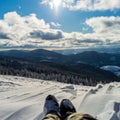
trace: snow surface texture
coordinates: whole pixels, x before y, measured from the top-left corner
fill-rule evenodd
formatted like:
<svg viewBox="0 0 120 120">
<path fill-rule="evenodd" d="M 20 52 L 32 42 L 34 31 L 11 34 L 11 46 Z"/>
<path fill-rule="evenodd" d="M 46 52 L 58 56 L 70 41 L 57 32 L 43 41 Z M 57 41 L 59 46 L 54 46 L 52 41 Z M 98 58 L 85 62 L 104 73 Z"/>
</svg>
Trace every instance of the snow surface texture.
<svg viewBox="0 0 120 120">
<path fill-rule="evenodd" d="M 4 76 L 0 75 L 0 120 L 40 120 L 42 119 L 44 115 L 43 110 L 44 102 L 47 95 L 51 94 L 55 95 L 59 102 L 63 99 L 66 98 L 71 100 L 75 106 L 78 112 L 87 113 L 88 113 L 98 118 L 98 120 L 120 120 L 120 83 L 112 83 L 104 85 L 100 85 L 100 84 L 95 87 L 83 86 L 67 84 L 58 83 L 56 82 L 52 82 L 34 79 L 20 77 Z"/>
</svg>

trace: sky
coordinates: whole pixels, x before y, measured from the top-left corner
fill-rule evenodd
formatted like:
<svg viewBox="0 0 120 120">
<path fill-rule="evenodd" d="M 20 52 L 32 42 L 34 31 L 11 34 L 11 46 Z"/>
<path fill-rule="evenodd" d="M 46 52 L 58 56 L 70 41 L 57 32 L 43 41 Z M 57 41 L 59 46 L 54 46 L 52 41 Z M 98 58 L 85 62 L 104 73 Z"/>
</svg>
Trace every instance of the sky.
<svg viewBox="0 0 120 120">
<path fill-rule="evenodd" d="M 120 44 L 120 0 L 0 0 L 0 49 L 13 49 L 11 48 L 34 49 L 40 48 L 49 49 L 71 49 L 94 48 L 119 48 Z"/>
</svg>

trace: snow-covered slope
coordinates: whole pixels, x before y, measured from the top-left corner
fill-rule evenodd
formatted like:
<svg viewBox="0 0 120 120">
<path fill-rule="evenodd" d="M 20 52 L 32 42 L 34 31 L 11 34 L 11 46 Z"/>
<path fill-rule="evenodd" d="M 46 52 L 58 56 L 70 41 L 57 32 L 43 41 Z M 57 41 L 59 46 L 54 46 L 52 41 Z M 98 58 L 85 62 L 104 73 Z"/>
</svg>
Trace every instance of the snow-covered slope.
<svg viewBox="0 0 120 120">
<path fill-rule="evenodd" d="M 77 85 L 65 84 L 55 82 L 51 82 L 34 79 L 20 77 L 4 76 L 0 75 L 0 120 L 41 120 L 44 115 L 43 110 L 44 101 L 47 95 L 52 94 L 56 96 L 59 102 L 63 99 L 66 98 L 70 99 L 73 103 L 77 109 L 78 112 L 82 112 L 91 114 L 95 116 L 100 120 L 120 120 L 120 83 L 112 83 L 104 85 L 97 85 L 96 87 L 82 86 Z"/>
<path fill-rule="evenodd" d="M 120 67 L 111 65 L 107 65 L 109 66 L 104 66 L 100 68 L 107 71 L 110 71 L 114 73 L 115 75 L 120 76 Z"/>
</svg>

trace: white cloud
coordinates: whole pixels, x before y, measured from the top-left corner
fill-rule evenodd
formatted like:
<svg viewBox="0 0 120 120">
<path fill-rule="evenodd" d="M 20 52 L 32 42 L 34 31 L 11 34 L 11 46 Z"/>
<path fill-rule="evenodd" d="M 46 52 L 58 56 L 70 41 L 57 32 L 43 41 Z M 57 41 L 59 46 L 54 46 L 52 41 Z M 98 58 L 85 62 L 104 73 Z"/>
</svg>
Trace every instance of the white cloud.
<svg viewBox="0 0 120 120">
<path fill-rule="evenodd" d="M 73 45 L 75 45 L 75 47 L 90 47 L 111 46 L 118 45 L 119 47 L 120 43 L 120 17 L 116 17 L 112 16 L 110 17 L 95 17 L 87 19 L 85 23 L 90 27 L 93 29 L 93 33 L 88 33 L 84 34 L 79 32 L 74 32 L 69 34 L 66 39 L 70 39 L 71 40 Z"/>
<path fill-rule="evenodd" d="M 95 0 L 94 5 L 94 9 L 97 10 L 110 10 L 108 9 L 112 10 L 116 9 L 120 9 L 120 0 L 109 0 L 109 3 L 108 0 Z"/>
<path fill-rule="evenodd" d="M 92 11 L 97 10 L 103 11 L 104 10 L 109 10 L 120 9 L 120 0 L 62 0 L 61 6 L 62 6 L 71 10 L 88 10 Z M 42 0 L 41 4 L 45 4 L 49 5 L 53 10 L 53 7 L 51 7 L 52 1 L 54 0 Z"/>
<path fill-rule="evenodd" d="M 46 22 L 42 19 L 38 19 L 35 14 L 30 14 L 32 15 L 22 17 L 15 12 L 8 12 L 10 13 L 6 13 L 4 16 L 4 19 L 2 20 L 0 20 L 0 32 L 2 32 L 10 35 L 12 39 L 20 39 L 25 35 L 29 33 L 30 31 L 40 29 L 48 29 L 50 28 L 49 24 L 45 23 Z"/>
<path fill-rule="evenodd" d="M 55 27 L 60 27 L 63 26 L 59 23 L 51 22 L 50 24 Z"/>
<path fill-rule="evenodd" d="M 31 14 L 27 16 L 21 16 L 15 12 L 9 12 L 5 14 L 3 19 L 0 20 L 0 40 L 1 42 L 0 42 L 1 46 L 12 47 L 12 46 L 14 47 L 31 46 L 37 47 L 38 46 L 42 46 L 41 43 L 43 44 L 42 40 L 53 40 L 62 38 L 64 36 L 62 31 L 60 30 L 54 30 L 50 28 L 50 24 L 45 22 L 43 19 L 38 19 L 35 14 Z M 59 23 L 55 23 L 56 26 L 60 26 L 60 24 Z M 45 42 L 43 43 L 48 43 L 46 42 Z"/>
<path fill-rule="evenodd" d="M 2 48 L 15 47 L 30 48 L 28 47 L 41 48 L 81 48 L 90 47 L 107 46 L 120 45 L 120 17 L 113 17 L 115 16 L 107 17 L 95 17 L 87 19 L 85 23 L 90 27 L 93 29 L 93 33 L 88 33 L 84 34 L 80 32 L 74 32 L 68 33 L 63 31 L 59 29 L 51 29 L 50 26 L 51 23 L 47 23 L 42 19 L 38 19 L 35 14 L 33 14 L 26 16 L 21 16 L 15 12 L 10 12 L 6 14 L 5 14 L 3 19 L 0 20 L 0 47 Z"/>
<path fill-rule="evenodd" d="M 117 34 L 115 35 L 120 34 L 120 17 L 116 17 L 112 16 L 110 17 L 94 17 L 90 19 L 86 20 L 86 24 L 93 28 L 94 32 L 96 33 L 100 33 L 107 34 L 108 33 L 113 34 Z"/>
</svg>

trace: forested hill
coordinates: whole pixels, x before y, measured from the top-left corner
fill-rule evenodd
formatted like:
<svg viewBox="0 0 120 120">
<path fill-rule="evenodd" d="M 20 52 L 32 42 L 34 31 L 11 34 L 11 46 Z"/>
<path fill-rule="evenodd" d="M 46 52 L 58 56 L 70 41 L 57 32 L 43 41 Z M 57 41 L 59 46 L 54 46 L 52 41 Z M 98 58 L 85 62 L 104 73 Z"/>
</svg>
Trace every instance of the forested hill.
<svg viewBox="0 0 120 120">
<path fill-rule="evenodd" d="M 11 57 L 1 56 L 0 57 L 0 74 L 7 75 L 25 76 L 26 77 L 37 78 L 45 80 L 50 80 L 62 82 L 67 83 L 79 84 L 88 85 L 96 85 L 96 84 L 101 82 L 103 83 L 107 83 L 113 81 L 120 81 L 120 78 L 114 75 L 113 73 L 106 71 L 100 69 L 86 64 L 74 64 L 68 65 L 64 64 L 60 64 L 52 62 L 45 61 L 41 62 L 34 62 L 21 59 Z"/>
<path fill-rule="evenodd" d="M 95 51 L 86 51 L 81 53 L 68 55 L 64 55 L 51 51 L 40 49 L 38 49 L 36 50 L 29 51 L 25 50 L 16 50 L 4 51 L 0 51 L 0 55 L 11 57 L 13 57 L 29 61 L 36 62 L 43 62 L 43 61 L 56 63 L 61 64 L 76 64 L 83 63 L 88 64 L 94 66 L 101 67 L 107 65 L 113 65 L 120 66 L 120 54 L 112 53 L 99 53 Z"/>
</svg>

